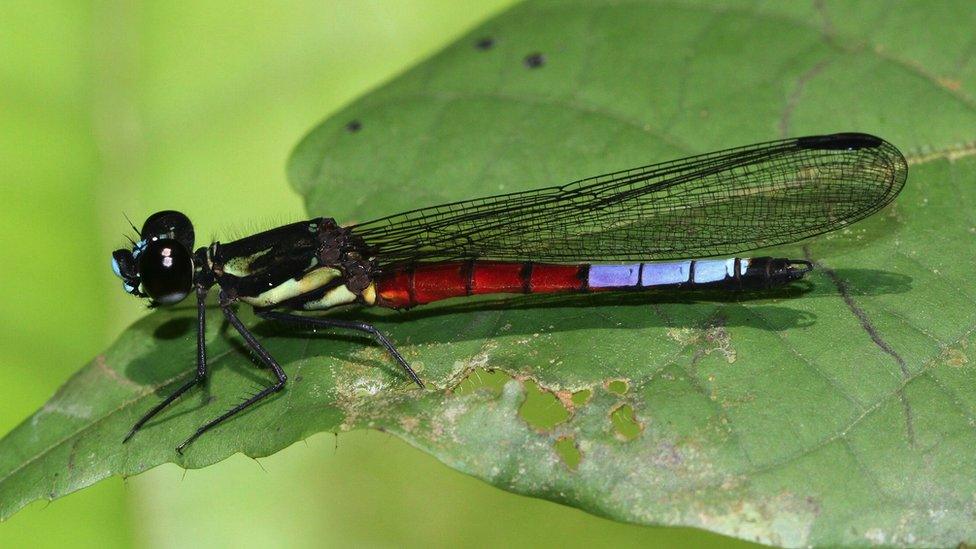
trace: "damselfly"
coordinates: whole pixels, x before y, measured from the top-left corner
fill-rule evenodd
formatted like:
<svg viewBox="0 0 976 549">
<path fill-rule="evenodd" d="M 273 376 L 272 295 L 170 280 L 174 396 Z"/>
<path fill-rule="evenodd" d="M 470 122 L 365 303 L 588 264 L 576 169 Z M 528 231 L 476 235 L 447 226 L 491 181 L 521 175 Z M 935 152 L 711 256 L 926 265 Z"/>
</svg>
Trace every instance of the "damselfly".
<svg viewBox="0 0 976 549">
<path fill-rule="evenodd" d="M 205 299 L 211 286 L 218 285 L 220 310 L 261 362 L 273 371 L 278 381 L 203 425 L 176 448 L 179 452 L 202 434 L 286 386 L 287 374 L 236 315 L 235 304 L 245 302 L 263 319 L 366 333 L 384 347 L 412 381 L 423 389 L 424 383 L 385 335 L 368 323 L 333 318 L 302 316 L 289 311 L 323 310 L 346 305 L 405 308 L 449 298 L 480 294 L 621 291 L 625 290 L 758 289 L 782 286 L 799 279 L 813 267 L 809 261 L 770 257 L 701 259 L 794 242 L 831 231 L 871 215 L 893 200 L 904 185 L 908 165 L 899 150 L 882 139 L 867 134 L 847 133 L 787 139 L 726 150 L 604 175 L 564 185 L 428 207 L 343 227 L 325 216 L 294 223 L 227 243 L 214 242 L 193 252 L 194 232 L 190 219 L 177 211 L 161 211 L 147 218 L 132 248 L 114 251 L 112 265 L 125 290 L 158 306 L 173 305 L 195 292 L 197 303 L 197 374 L 145 414 L 125 437 L 125 442 L 172 401 L 207 377 Z"/>
</svg>

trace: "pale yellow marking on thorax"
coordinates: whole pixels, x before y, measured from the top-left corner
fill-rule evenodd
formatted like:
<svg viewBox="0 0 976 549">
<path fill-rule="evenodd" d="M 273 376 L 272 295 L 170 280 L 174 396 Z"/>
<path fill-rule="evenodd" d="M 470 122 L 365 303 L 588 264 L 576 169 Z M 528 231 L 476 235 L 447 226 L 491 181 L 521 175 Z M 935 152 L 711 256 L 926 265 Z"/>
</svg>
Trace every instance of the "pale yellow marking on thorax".
<svg viewBox="0 0 976 549">
<path fill-rule="evenodd" d="M 240 277 L 245 277 L 254 273 L 251 272 L 250 265 L 252 262 L 269 252 L 271 248 L 259 251 L 249 256 L 232 258 L 223 263 L 223 272 L 229 274 Z"/>
<path fill-rule="evenodd" d="M 289 279 L 276 286 L 271 288 L 255 297 L 241 297 L 241 300 L 255 307 L 265 307 L 272 306 L 297 296 L 302 295 L 320 288 L 341 275 L 339 270 L 329 267 L 323 267 L 306 273 L 300 280 Z M 334 292 L 334 290 L 326 294 L 326 296 Z"/>
<path fill-rule="evenodd" d="M 375 283 L 370 283 L 363 291 L 361 295 L 363 299 L 363 302 L 367 305 L 374 305 L 376 301 L 376 297 L 377 295 Z"/>
<path fill-rule="evenodd" d="M 321 310 L 331 308 L 336 306 L 355 302 L 358 296 L 349 290 L 344 284 L 328 291 L 318 300 L 306 302 L 302 305 L 305 310 Z"/>
</svg>

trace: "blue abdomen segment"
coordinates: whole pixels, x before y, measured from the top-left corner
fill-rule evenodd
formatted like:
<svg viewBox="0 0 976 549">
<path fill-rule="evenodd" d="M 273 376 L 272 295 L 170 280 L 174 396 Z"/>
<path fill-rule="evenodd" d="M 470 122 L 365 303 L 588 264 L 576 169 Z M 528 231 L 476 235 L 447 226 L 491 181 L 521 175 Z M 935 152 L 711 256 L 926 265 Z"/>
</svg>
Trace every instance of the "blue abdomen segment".
<svg viewBox="0 0 976 549">
<path fill-rule="evenodd" d="M 757 257 L 745 258 L 687 260 L 657 263 L 640 263 L 621 265 L 590 265 L 585 277 L 591 290 L 670 288 L 692 289 L 701 288 L 738 290 L 743 289 L 759 289 L 781 286 L 802 278 L 813 266 L 809 260 L 795 260 L 783 258 Z"/>
<path fill-rule="evenodd" d="M 615 265 L 591 265 L 589 269 L 588 280 L 588 286 L 591 288 L 602 288 L 635 287 L 640 286 L 640 273 L 642 264 Z"/>
<path fill-rule="evenodd" d="M 671 263 L 647 263 L 643 265 L 641 280 L 641 286 L 654 286 L 680 284 L 688 282 L 691 274 L 691 260 Z"/>
<path fill-rule="evenodd" d="M 693 261 L 693 282 L 700 284 L 719 282 L 729 279 L 735 278 L 745 273 L 748 268 L 749 259 L 737 259 L 736 258 L 721 260 L 701 260 Z"/>
</svg>

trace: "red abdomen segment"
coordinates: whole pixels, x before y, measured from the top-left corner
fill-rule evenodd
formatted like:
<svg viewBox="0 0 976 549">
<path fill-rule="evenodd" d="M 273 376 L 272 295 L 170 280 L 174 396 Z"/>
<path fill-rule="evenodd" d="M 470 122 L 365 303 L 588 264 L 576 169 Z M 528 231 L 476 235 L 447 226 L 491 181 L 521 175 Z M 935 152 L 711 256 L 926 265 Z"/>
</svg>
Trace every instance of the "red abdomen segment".
<svg viewBox="0 0 976 549">
<path fill-rule="evenodd" d="M 481 261 L 468 261 L 421 265 L 405 270 L 381 275 L 375 280 L 377 292 L 376 305 L 394 308 L 410 307 L 453 297 L 503 293 L 546 293 L 584 291 L 588 289 L 589 264 L 571 265 L 547 264 L 528 262 L 521 263 Z"/>
</svg>

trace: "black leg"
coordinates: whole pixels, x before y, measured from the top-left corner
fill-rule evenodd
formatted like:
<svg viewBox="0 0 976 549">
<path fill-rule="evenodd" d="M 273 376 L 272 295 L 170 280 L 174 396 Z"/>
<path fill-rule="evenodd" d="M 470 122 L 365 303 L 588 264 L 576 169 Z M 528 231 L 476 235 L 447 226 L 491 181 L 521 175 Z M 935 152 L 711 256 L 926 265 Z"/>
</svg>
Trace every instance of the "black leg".
<svg viewBox="0 0 976 549">
<path fill-rule="evenodd" d="M 278 380 L 275 384 L 264 389 L 250 397 L 220 416 L 209 421 L 196 430 L 196 432 L 178 446 L 176 449 L 181 455 L 184 448 L 203 434 L 229 418 L 237 414 L 271 394 L 282 389 L 287 381 L 287 377 L 281 367 L 262 345 L 258 342 L 251 332 L 246 328 L 237 316 L 232 307 L 232 302 L 228 301 L 221 291 L 220 300 L 220 306 L 225 316 L 230 323 L 240 334 L 251 349 L 264 364 L 273 370 Z"/>
<path fill-rule="evenodd" d="M 207 289 L 202 287 L 197 287 L 196 291 L 197 299 L 197 372 L 195 377 L 187 382 L 145 414 L 133 426 L 125 437 L 123 443 L 129 441 L 136 432 L 148 421 L 164 409 L 176 399 L 192 387 L 204 381 L 207 374 L 207 363 L 205 339 L 205 327 L 206 313 L 205 304 Z"/>
<path fill-rule="evenodd" d="M 383 346 L 405 371 L 408 375 L 420 388 L 424 388 L 423 382 L 385 335 L 373 326 L 367 323 L 327 318 L 316 318 L 274 311 L 256 312 L 257 315 L 265 319 L 302 324 L 314 327 L 327 327 L 353 330 L 363 332 L 372 336 Z"/>
</svg>

